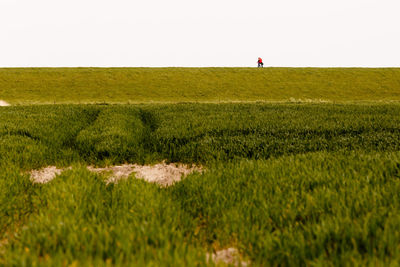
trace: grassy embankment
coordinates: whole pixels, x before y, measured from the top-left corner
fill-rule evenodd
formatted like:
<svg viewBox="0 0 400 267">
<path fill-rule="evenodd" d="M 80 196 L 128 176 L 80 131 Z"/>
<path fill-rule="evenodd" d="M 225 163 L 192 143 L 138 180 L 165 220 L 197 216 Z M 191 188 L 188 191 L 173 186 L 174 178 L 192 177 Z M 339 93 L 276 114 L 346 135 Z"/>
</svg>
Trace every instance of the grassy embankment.
<svg viewBox="0 0 400 267">
<path fill-rule="evenodd" d="M 14 69 L 0 69 L 0 98 L 12 104 L 75 103 L 138 103 L 161 102 L 215 102 L 238 101 L 276 101 L 303 100 L 344 102 L 363 101 L 400 101 L 400 69 L 326 68 L 266 68 L 262 69 L 252 68 L 40 68 Z"/>
<path fill-rule="evenodd" d="M 179 265 L 205 265 L 205 251 L 234 246 L 255 265 L 355 265 L 398 264 L 400 260 L 400 153 L 400 104 L 352 105 L 308 104 L 180 104 L 175 105 L 102 106 L 90 105 L 65 105 L 10 107 L 0 108 L 0 235 L 8 242 L 0 246 L 0 263 L 6 265 L 131 265 L 164 266 Z M 205 164 L 209 170 L 203 174 L 194 174 L 172 188 L 162 188 L 133 179 L 107 186 L 102 175 L 88 173 L 86 164 L 102 164 L 128 162 L 152 163 L 162 159 Z M 47 185 L 32 185 L 25 171 L 47 165 L 74 166 Z"/>
</svg>

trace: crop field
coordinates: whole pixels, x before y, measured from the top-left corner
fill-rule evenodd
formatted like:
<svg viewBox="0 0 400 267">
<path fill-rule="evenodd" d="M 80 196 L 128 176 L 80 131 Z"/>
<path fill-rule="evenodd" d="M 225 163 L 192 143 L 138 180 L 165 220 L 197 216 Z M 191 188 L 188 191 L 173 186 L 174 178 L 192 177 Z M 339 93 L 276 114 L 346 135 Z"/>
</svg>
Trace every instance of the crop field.
<svg viewBox="0 0 400 267">
<path fill-rule="evenodd" d="M 82 104 L 10 106 L 0 108 L 0 265 L 11 266 L 187 266 L 222 265 L 226 263 L 209 260 L 215 252 L 234 247 L 239 255 L 232 265 L 270 266 L 380 266 L 400 264 L 400 103 L 219 103 L 142 104 L 128 105 L 94 105 Z M 107 175 L 88 171 L 87 166 L 108 166 L 126 163 L 153 164 L 163 161 L 201 166 L 203 171 L 193 173 L 172 186 L 163 187 L 134 178 L 135 174 L 116 183 L 106 183 Z M 29 171 L 54 165 L 65 170 L 50 182 L 42 184 L 32 182 Z M 393 94 L 386 99 L 395 100 L 398 95 Z"/>
</svg>

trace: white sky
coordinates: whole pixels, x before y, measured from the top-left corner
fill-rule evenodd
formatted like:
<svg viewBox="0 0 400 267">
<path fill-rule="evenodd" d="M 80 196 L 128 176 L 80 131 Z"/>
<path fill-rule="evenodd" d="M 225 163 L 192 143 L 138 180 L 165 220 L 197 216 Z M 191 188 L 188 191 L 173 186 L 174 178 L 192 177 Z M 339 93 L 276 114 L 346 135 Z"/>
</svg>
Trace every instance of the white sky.
<svg viewBox="0 0 400 267">
<path fill-rule="evenodd" d="M 400 67 L 400 0 L 195 0 L 14 0 L 0 0 L 0 67 L 43 66 L 136 66 L 140 67 L 185 66 L 256 66 L 257 57 L 262 57 L 266 66 L 345 66 L 380 67 L 387 66 Z"/>
</svg>

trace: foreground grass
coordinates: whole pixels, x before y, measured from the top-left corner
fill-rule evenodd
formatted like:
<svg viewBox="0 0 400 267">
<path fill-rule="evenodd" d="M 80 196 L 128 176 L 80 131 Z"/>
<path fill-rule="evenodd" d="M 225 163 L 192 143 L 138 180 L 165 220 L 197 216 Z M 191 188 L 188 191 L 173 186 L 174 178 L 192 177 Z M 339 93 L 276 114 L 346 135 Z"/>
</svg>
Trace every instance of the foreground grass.
<svg viewBox="0 0 400 267">
<path fill-rule="evenodd" d="M 81 266 L 132 265 L 164 266 L 179 265 L 205 265 L 205 253 L 204 248 L 195 246 L 187 232 L 194 229 L 194 221 L 183 212 L 178 205 L 161 193 L 159 187 L 137 180 L 122 181 L 117 185 L 105 186 L 104 177 L 97 176 L 90 173 L 83 167 L 77 167 L 67 172 L 48 184 L 31 186 L 33 192 L 22 192 L 17 196 L 21 199 L 29 197 L 31 201 L 25 204 L 23 210 L 30 208 L 32 213 L 22 218 L 23 226 L 14 233 L 5 236 L 10 241 L 6 246 L 1 248 L 0 259 L 0 264 L 14 266 L 60 266 L 74 264 Z M 11 208 L 2 202 L 2 216 L 7 215 Z M 12 211 L 20 216 L 21 207 L 13 205 Z M 25 187 L 21 182 L 13 185 L 18 188 Z M 3 193 L 11 190 L 1 187 Z"/>
<path fill-rule="evenodd" d="M 206 252 L 229 247 L 238 247 L 244 259 L 256 266 L 281 265 L 291 266 L 306 265 L 332 266 L 361 265 L 398 265 L 400 261 L 400 194 L 400 106 L 396 104 L 351 105 L 291 104 L 182 104 L 178 105 L 128 105 L 124 106 L 62 105 L 7 107 L 0 109 L 0 266 L 60 266 L 71 265 L 110 266 L 169 266 L 173 265 L 206 266 Z M 174 187 L 162 188 L 132 178 L 117 184 L 106 185 L 104 176 L 90 173 L 85 168 L 87 164 L 105 165 L 126 162 L 149 163 L 163 160 L 205 164 L 208 170 L 202 174 L 193 174 Z M 42 185 L 32 184 L 26 171 L 48 165 L 73 166 L 50 183 Z"/>
<path fill-rule="evenodd" d="M 31 199 L 23 205 L 6 206 L 11 202 L 3 199 L 0 210 L 2 217 L 11 213 L 18 214 L 28 208 L 32 211 L 24 215 L 23 226 L 13 234 L 7 236 L 9 243 L 1 247 L 0 264 L 14 266 L 58 266 L 72 264 L 98 266 L 114 265 L 119 266 L 136 265 L 159 266 L 184 265 L 193 266 L 206 264 L 205 251 L 234 246 L 239 248 L 244 258 L 251 261 L 253 265 L 338 265 L 398 264 L 400 259 L 398 245 L 400 241 L 400 198 L 398 193 L 400 189 L 400 153 L 337 153 L 319 152 L 303 155 L 289 156 L 263 161 L 243 161 L 226 164 L 217 164 L 204 174 L 193 174 L 175 187 L 163 189 L 139 180 L 131 179 L 107 186 L 104 182 L 104 177 L 89 173 L 85 168 L 77 165 L 48 184 L 34 186 L 28 191 L 20 191 L 18 199 Z M 14 188 L 24 188 L 27 177 L 20 176 L 20 182 L 14 184 Z M 2 192 L 10 193 L 11 188 L 2 186 Z"/>
<path fill-rule="evenodd" d="M 61 103 L 92 103 L 96 102 L 117 103 L 182 102 L 258 101 L 292 101 L 310 99 L 314 101 L 326 100 L 338 102 L 361 101 L 400 101 L 400 69 L 393 68 L 379 69 L 345 68 L 266 68 L 262 69 L 252 68 L 16 68 L 12 69 L 0 69 L 0 98 L 14 104 Z"/>
<path fill-rule="evenodd" d="M 399 263 L 400 257 L 399 243 L 400 239 L 400 194 L 400 153 L 350 153 L 348 154 L 319 152 L 302 155 L 289 156 L 263 161 L 243 161 L 239 163 L 217 166 L 202 176 L 189 178 L 171 189 L 173 195 L 194 218 L 200 218 L 201 236 L 210 243 L 215 243 L 223 247 L 234 243 L 249 257 L 255 265 L 286 265 L 293 266 L 312 265 L 329 266 L 364 265 L 382 263 Z"/>
</svg>

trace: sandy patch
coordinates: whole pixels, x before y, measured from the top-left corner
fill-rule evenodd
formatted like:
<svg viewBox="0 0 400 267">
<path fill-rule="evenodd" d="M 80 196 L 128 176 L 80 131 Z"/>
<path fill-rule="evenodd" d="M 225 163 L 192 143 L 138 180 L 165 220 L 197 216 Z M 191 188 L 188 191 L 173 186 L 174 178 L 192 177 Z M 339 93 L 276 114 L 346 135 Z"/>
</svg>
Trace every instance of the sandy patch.
<svg viewBox="0 0 400 267">
<path fill-rule="evenodd" d="M 0 100 L 0 106 L 10 106 L 10 104 L 2 100 Z"/>
<path fill-rule="evenodd" d="M 221 250 L 215 252 L 211 254 L 207 254 L 207 261 L 213 260 L 212 261 L 216 264 L 224 264 L 236 266 L 248 266 L 249 264 L 248 262 L 242 261 L 239 253 L 237 249 L 235 248 L 229 248 Z"/>
<path fill-rule="evenodd" d="M 179 181 L 184 177 L 193 172 L 200 172 L 203 170 L 198 167 L 190 167 L 184 164 L 167 164 L 164 162 L 154 165 L 147 165 L 127 164 L 102 168 L 97 168 L 90 166 L 86 167 L 91 172 L 107 174 L 110 176 L 106 183 L 115 183 L 122 179 L 126 179 L 133 173 L 135 173 L 135 177 L 152 183 L 156 183 L 162 186 L 169 186 Z M 62 173 L 65 169 L 59 169 L 54 166 L 49 166 L 38 170 L 33 170 L 30 172 L 31 180 L 35 183 L 45 183 L 49 182 Z M 70 167 L 66 169 L 71 169 Z"/>
<path fill-rule="evenodd" d="M 156 183 L 162 186 L 169 186 L 181 180 L 182 178 L 195 171 L 200 172 L 202 168 L 196 167 L 190 167 L 184 164 L 167 164 L 164 162 L 154 165 L 147 165 L 127 164 L 118 166 L 114 166 L 103 168 L 96 168 L 89 166 L 88 169 L 93 172 L 100 173 L 110 173 L 110 177 L 107 182 L 109 183 L 116 182 L 121 179 L 125 179 L 129 177 L 132 173 L 135 173 L 136 178 L 142 179 L 148 182 Z"/>
<path fill-rule="evenodd" d="M 307 99 L 309 98 L 303 99 L 296 99 L 292 97 L 289 100 L 289 102 L 298 103 L 333 103 L 333 101 L 324 99 Z"/>
<path fill-rule="evenodd" d="M 106 183 L 114 183 L 121 179 L 125 179 L 129 177 L 134 171 L 134 166 L 136 165 L 130 164 L 125 164 L 123 165 L 117 166 L 113 166 L 102 168 L 95 168 L 91 166 L 87 167 L 89 171 L 97 173 L 109 174 L 109 178 Z"/>
<path fill-rule="evenodd" d="M 194 172 L 200 172 L 203 170 L 198 167 L 190 167 L 184 164 L 167 164 L 163 162 L 152 166 L 146 165 L 142 166 L 138 165 L 135 166 L 136 177 L 140 179 L 144 179 L 144 180 L 149 182 L 156 183 L 162 186 L 169 186 L 179 181 L 186 176 Z"/>
<path fill-rule="evenodd" d="M 65 169 L 59 169 L 54 166 L 50 166 L 37 170 L 33 170 L 30 172 L 31 180 L 35 183 L 45 183 L 49 182 L 54 179 L 57 175 L 60 175 L 63 171 Z"/>
</svg>

